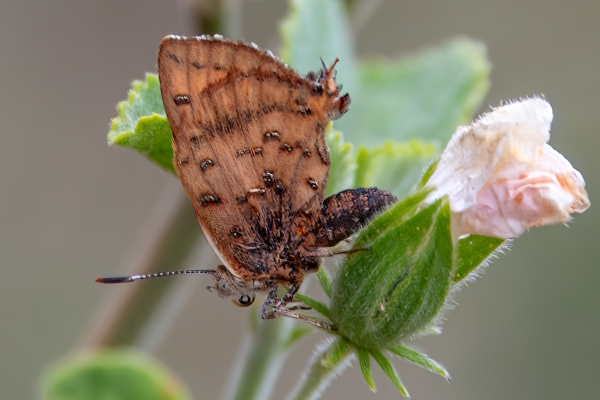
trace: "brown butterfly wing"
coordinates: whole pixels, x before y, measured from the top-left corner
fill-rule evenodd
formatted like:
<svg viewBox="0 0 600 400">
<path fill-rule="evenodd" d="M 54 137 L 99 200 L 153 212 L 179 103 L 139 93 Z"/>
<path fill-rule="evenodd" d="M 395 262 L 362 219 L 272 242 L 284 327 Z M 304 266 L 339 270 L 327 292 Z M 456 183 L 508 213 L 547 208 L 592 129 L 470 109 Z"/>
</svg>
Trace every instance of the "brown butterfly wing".
<svg viewBox="0 0 600 400">
<path fill-rule="evenodd" d="M 201 39 L 168 37 L 162 41 L 159 53 L 159 75 L 163 100 L 173 134 L 174 166 L 191 201 L 204 233 L 229 269 L 246 280 L 268 278 L 296 252 L 317 221 L 323 198 L 329 170 L 329 156 L 324 137 L 325 126 L 331 115 L 340 115 L 337 91 L 329 94 L 313 81 L 303 78 L 274 57 L 249 45 L 205 37 Z M 286 279 L 283 272 L 278 279 Z"/>
</svg>

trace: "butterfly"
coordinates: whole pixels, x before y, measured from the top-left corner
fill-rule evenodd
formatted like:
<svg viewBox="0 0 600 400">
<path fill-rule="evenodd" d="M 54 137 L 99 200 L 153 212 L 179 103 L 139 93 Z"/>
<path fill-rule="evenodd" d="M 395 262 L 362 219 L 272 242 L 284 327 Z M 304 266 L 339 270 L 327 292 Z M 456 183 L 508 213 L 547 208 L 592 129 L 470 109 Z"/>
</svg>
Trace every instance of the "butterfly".
<svg viewBox="0 0 600 400">
<path fill-rule="evenodd" d="M 173 136 L 174 167 L 189 198 L 205 236 L 223 263 L 214 270 L 191 270 L 98 279 L 105 283 L 124 282 L 183 273 L 210 273 L 215 285 L 209 288 L 222 297 L 233 297 L 236 305 L 247 306 L 253 303 L 256 292 L 268 292 L 260 313 L 266 319 L 282 315 L 300 317 L 285 306 L 293 299 L 307 273 L 317 271 L 322 258 L 337 254 L 330 248 L 355 233 L 374 216 L 397 200 L 391 193 L 375 188 L 347 190 L 329 197 L 324 197 L 331 162 L 325 136 L 328 122 L 340 118 L 347 110 L 351 100 L 348 94 L 341 95 L 335 80 L 335 65 L 301 76 L 268 51 L 260 50 L 256 45 L 226 40 L 217 35 L 193 37 L 168 36 L 162 40 L 157 58 L 162 98 Z M 280 283 L 289 288 L 280 300 L 276 294 Z"/>
</svg>

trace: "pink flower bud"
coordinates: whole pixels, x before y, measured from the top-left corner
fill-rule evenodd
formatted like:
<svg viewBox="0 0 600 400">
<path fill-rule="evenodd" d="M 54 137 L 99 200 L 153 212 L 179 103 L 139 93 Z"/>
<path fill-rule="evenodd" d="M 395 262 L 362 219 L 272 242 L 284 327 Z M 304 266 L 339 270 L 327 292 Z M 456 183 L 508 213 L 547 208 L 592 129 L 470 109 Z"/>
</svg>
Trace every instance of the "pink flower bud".
<svg viewBox="0 0 600 400">
<path fill-rule="evenodd" d="M 568 223 L 571 219 L 571 213 L 585 211 L 590 205 L 582 176 L 565 158 L 548 144 L 550 125 L 553 117 L 552 108 L 543 98 L 528 98 L 499 107 L 483 115 L 468 126 L 459 126 L 441 156 L 436 170 L 426 184 L 434 189 L 428 198 L 430 202 L 448 194 L 452 213 L 452 229 L 455 240 L 461 235 L 476 234 L 506 238 L 515 238 L 531 227 L 557 223 Z"/>
</svg>

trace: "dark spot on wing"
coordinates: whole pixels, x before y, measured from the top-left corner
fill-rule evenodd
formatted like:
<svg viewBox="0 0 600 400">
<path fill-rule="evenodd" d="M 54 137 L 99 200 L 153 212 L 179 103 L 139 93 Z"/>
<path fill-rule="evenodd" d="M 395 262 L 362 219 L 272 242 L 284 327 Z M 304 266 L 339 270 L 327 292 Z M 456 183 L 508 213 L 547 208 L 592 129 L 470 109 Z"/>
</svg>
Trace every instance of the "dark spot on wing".
<svg viewBox="0 0 600 400">
<path fill-rule="evenodd" d="M 217 195 L 213 194 L 207 194 L 199 197 L 198 201 L 201 206 L 207 206 L 211 204 L 217 204 L 221 203 L 221 200 Z"/>
<path fill-rule="evenodd" d="M 210 159 L 205 159 L 207 160 L 203 160 L 200 164 L 200 167 L 202 171 L 206 171 L 207 168 L 211 166 L 214 166 L 214 162 Z"/>
<path fill-rule="evenodd" d="M 191 102 L 189 95 L 176 95 L 173 99 L 176 105 L 190 104 Z"/>
<path fill-rule="evenodd" d="M 264 171 L 263 175 L 262 173 L 263 180 L 267 185 L 268 186 L 272 185 L 274 181 L 274 177 L 273 173 L 268 171 Z"/>
<path fill-rule="evenodd" d="M 285 189 L 285 187 L 283 183 L 279 180 L 277 180 L 275 184 L 275 191 L 278 193 L 282 193 Z"/>
<path fill-rule="evenodd" d="M 244 148 L 244 149 L 237 150 L 235 156 L 237 157 L 241 157 L 250 153 L 250 150 L 248 148 Z"/>
<path fill-rule="evenodd" d="M 273 139 L 278 140 L 280 139 L 280 133 L 276 131 L 268 131 L 270 132 L 266 132 L 264 135 L 265 140 Z"/>
<path fill-rule="evenodd" d="M 170 58 L 177 62 L 178 63 L 180 63 L 180 61 L 178 57 L 174 54 L 167 52 L 166 55 Z"/>
</svg>

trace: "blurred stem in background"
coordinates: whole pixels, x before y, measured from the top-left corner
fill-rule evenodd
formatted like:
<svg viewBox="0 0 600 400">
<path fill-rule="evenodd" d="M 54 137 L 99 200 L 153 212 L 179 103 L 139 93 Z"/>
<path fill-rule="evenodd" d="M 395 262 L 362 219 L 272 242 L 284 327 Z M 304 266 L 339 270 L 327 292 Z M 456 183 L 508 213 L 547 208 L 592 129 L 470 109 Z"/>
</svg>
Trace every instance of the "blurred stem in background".
<svg viewBox="0 0 600 400">
<path fill-rule="evenodd" d="M 180 269 L 190 254 L 200 243 L 200 231 L 188 199 L 174 182 L 169 184 L 157 201 L 146 223 L 140 228 L 137 239 L 128 257 L 124 262 L 121 271 L 123 275 L 147 273 L 166 269 Z M 80 346 L 87 349 L 134 345 L 147 327 L 156 310 L 161 304 L 162 299 L 179 280 L 165 279 L 158 282 L 152 282 L 148 285 L 120 285 L 116 287 L 107 287 L 107 293 L 83 336 Z"/>
<path fill-rule="evenodd" d="M 231 372 L 228 378 L 222 400 L 234 400 L 269 399 L 272 392 L 279 373 L 282 369 L 283 363 L 287 355 L 286 351 L 294 334 L 295 321 L 288 318 L 282 318 L 266 321 L 257 319 L 258 307 L 252 307 L 250 318 L 253 322 L 251 331 L 244 336 Z"/>
</svg>

